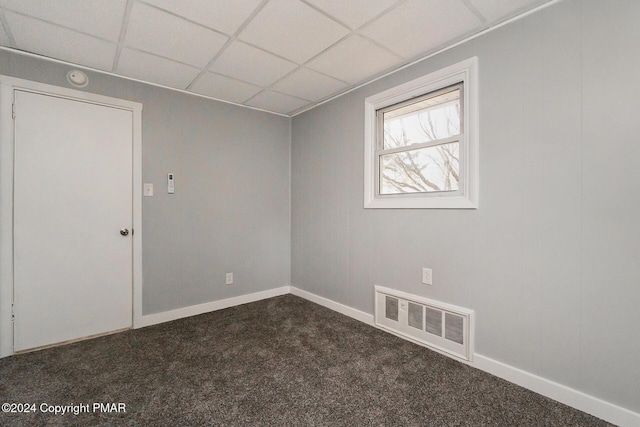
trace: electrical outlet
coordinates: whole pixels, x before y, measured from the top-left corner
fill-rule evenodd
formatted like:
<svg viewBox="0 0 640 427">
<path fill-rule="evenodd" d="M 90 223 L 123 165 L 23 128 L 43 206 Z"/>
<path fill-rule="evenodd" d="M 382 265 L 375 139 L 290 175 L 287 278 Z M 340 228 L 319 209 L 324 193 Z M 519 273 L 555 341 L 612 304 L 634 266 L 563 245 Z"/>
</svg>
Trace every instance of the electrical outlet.
<svg viewBox="0 0 640 427">
<path fill-rule="evenodd" d="M 422 271 L 422 282 L 423 284 L 432 285 L 432 270 L 428 268 L 423 268 Z"/>
<path fill-rule="evenodd" d="M 226 273 L 226 284 L 228 285 L 233 284 L 233 273 Z"/>
</svg>

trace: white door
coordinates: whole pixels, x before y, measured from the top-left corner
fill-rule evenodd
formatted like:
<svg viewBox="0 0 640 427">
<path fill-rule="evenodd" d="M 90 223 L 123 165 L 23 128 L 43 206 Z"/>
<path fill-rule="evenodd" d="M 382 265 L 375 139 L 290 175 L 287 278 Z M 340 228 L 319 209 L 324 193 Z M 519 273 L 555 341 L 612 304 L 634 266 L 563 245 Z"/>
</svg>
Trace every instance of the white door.
<svg viewBox="0 0 640 427">
<path fill-rule="evenodd" d="M 133 116 L 132 111 L 59 97 L 15 90 L 14 232 L 14 351 L 20 351 L 132 327 L 132 140 Z"/>
</svg>

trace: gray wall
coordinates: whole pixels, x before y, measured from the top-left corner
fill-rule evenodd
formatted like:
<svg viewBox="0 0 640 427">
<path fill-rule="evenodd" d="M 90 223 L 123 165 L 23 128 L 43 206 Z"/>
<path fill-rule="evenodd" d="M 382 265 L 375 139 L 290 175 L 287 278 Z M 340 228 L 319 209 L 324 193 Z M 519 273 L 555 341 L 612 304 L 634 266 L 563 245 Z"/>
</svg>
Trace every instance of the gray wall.
<svg viewBox="0 0 640 427">
<path fill-rule="evenodd" d="M 155 196 L 143 198 L 143 314 L 154 313 L 287 285 L 290 281 L 290 118 L 255 111 L 101 74 L 89 73 L 90 81 L 87 91 L 143 103 L 143 181 L 154 184 Z M 67 87 L 66 74 L 70 67 L 24 56 L 0 51 L 0 74 Z M 166 194 L 166 175 L 174 171 L 176 179 L 176 194 Z M 233 272 L 235 285 L 225 285 L 225 272 Z"/>
<path fill-rule="evenodd" d="M 292 285 L 366 312 L 373 312 L 373 285 L 379 284 L 476 310 L 476 352 L 638 412 L 640 408 L 640 332 L 640 165 L 640 122 L 638 118 L 640 93 L 640 1 L 566 0 L 298 116 L 292 121 Z M 364 98 L 471 56 L 479 56 L 480 76 L 480 208 L 476 210 L 363 210 L 363 158 Z M 433 268 L 434 286 L 421 285 L 421 267 Z"/>
</svg>

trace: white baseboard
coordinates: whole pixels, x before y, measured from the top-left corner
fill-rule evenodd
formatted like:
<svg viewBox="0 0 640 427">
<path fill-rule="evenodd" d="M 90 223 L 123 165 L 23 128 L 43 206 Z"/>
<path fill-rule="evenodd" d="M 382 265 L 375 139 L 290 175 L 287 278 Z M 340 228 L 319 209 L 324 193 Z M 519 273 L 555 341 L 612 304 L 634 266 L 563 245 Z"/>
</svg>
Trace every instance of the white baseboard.
<svg viewBox="0 0 640 427">
<path fill-rule="evenodd" d="M 317 295 L 301 289 L 291 286 L 290 289 L 290 293 L 308 300 L 360 321 L 373 326 L 374 324 L 374 316 L 356 309 Z"/>
<path fill-rule="evenodd" d="M 552 399 L 622 427 L 635 427 L 640 426 L 640 414 L 555 382 L 476 353 L 473 366 L 479 369 L 516 384 Z"/>
<path fill-rule="evenodd" d="M 640 414 L 563 385 L 476 353 L 473 362 L 469 363 L 454 359 L 467 364 L 552 399 L 622 427 L 635 427 L 640 426 Z M 301 289 L 291 286 L 289 291 L 293 294 L 370 325 L 374 326 L 374 316 Z M 445 352 L 439 352 L 449 357 Z"/>
<path fill-rule="evenodd" d="M 282 287 L 273 289 L 229 298 L 177 309 L 169 311 L 142 316 L 141 323 L 138 327 L 144 327 L 205 313 L 219 310 L 231 307 L 261 300 L 290 293 L 290 286 L 284 286 Z"/>
</svg>

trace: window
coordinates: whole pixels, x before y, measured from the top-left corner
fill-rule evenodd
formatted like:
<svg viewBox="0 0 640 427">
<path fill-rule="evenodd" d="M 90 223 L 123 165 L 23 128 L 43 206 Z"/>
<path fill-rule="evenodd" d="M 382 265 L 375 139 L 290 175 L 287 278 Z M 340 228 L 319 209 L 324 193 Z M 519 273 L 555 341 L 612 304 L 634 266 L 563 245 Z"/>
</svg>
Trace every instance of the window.
<svg viewBox="0 0 640 427">
<path fill-rule="evenodd" d="M 477 208 L 478 194 L 477 139 L 477 59 L 473 58 L 365 99 L 365 208 Z"/>
<path fill-rule="evenodd" d="M 459 146 L 463 131 L 461 109 L 463 84 L 458 84 L 397 104 L 377 110 L 377 140 L 378 194 L 382 195 L 414 193 L 448 192 L 459 192 Z"/>
</svg>

